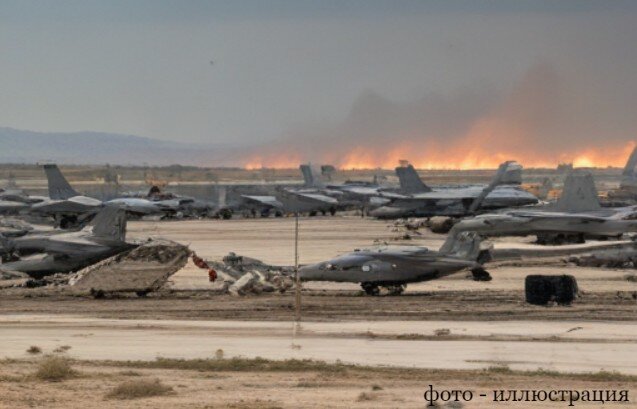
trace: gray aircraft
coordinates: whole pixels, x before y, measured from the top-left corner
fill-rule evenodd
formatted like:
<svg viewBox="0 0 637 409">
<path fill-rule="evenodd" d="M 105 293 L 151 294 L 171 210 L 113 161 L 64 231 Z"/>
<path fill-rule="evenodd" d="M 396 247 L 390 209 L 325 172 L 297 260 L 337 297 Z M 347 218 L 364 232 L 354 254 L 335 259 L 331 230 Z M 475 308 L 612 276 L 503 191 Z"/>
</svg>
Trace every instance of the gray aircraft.
<svg viewBox="0 0 637 409">
<path fill-rule="evenodd" d="M 608 191 L 608 198 L 613 204 L 620 203 L 634 203 L 637 199 L 637 147 L 635 147 L 628 159 L 626 164 L 622 172 L 619 188 Z"/>
<path fill-rule="evenodd" d="M 318 212 L 335 214 L 339 204 L 338 200 L 332 197 L 317 193 L 285 188 L 278 188 L 276 195 L 240 195 L 244 202 L 241 207 L 256 211 L 266 217 L 272 209 L 277 215 L 281 215 L 285 213 L 306 213 L 315 214 Z"/>
<path fill-rule="evenodd" d="M 312 190 L 325 195 L 337 198 L 341 207 L 372 208 L 380 206 L 389 203 L 391 199 L 396 199 L 405 197 L 399 189 L 392 188 L 379 184 L 376 177 L 371 181 L 347 181 L 342 184 L 325 184 L 316 170 L 309 164 L 302 164 L 300 167 L 304 180 L 304 190 Z M 323 165 L 321 174 L 325 173 L 330 174 L 334 171 L 334 167 L 330 165 Z"/>
<path fill-rule="evenodd" d="M 396 172 L 400 182 L 402 196 L 394 198 L 387 204 L 371 211 L 370 216 L 381 218 L 421 217 L 442 216 L 459 217 L 469 215 L 479 210 L 523 206 L 537 203 L 538 199 L 532 194 L 520 188 L 522 167 L 516 162 L 509 161 L 503 163 L 500 167 L 504 167 L 504 172 L 498 178 L 497 184 L 490 189 L 488 195 L 479 201 L 479 206 L 475 206 L 476 200 L 481 195 L 485 188 L 480 186 L 431 188 L 424 183 L 411 165 L 396 168 Z"/>
<path fill-rule="evenodd" d="M 31 196 L 15 185 L 15 181 L 11 179 L 8 185 L 0 189 L 0 215 L 11 214 L 17 214 L 30 208 L 34 204 L 44 201 L 46 198 L 38 196 Z"/>
<path fill-rule="evenodd" d="M 47 164 L 43 166 L 46 174 L 48 183 L 49 199 L 36 204 L 31 207 L 32 212 L 54 217 L 61 227 L 66 227 L 81 224 L 100 210 L 103 205 L 113 206 L 123 209 L 131 215 L 141 216 L 169 211 L 176 212 L 179 205 L 177 202 L 155 201 L 139 198 L 119 198 L 104 202 L 100 200 L 82 195 L 72 187 L 55 164 Z"/>
<path fill-rule="evenodd" d="M 103 204 L 102 201 L 82 195 L 73 189 L 55 164 L 45 164 L 43 167 L 47 176 L 49 199 L 33 205 L 30 209 L 32 213 L 53 217 L 58 225 L 64 228 L 80 224 L 91 217 L 100 210 Z"/>
<path fill-rule="evenodd" d="M 19 255 L 19 260 L 1 264 L 0 268 L 10 270 L 24 272 L 36 278 L 55 273 L 75 271 L 89 265 L 116 254 L 134 246 L 125 242 L 126 228 L 126 215 L 125 211 L 116 207 L 106 206 L 96 215 L 86 227 L 79 231 L 48 234 L 33 234 L 9 240 L 5 244 L 12 253 Z"/>
<path fill-rule="evenodd" d="M 481 265 L 489 259 L 488 249 L 482 246 L 480 237 L 474 233 L 468 232 L 456 237 L 449 237 L 439 251 L 432 251 L 424 247 L 412 246 L 382 246 L 370 249 L 355 251 L 324 262 L 304 266 L 299 269 L 299 279 L 306 281 L 326 281 L 360 283 L 364 291 L 369 295 L 378 295 L 382 286 L 392 294 L 399 294 L 403 292 L 407 284 L 437 279 L 464 270 L 470 270 L 476 280 L 490 280 L 490 276 Z"/>
<path fill-rule="evenodd" d="M 566 177 L 562 194 L 556 203 L 540 207 L 530 207 L 526 209 L 515 209 L 483 214 L 460 221 L 450 230 L 450 235 L 457 235 L 467 231 L 476 232 L 484 236 L 516 236 L 537 235 L 539 243 L 559 244 L 567 241 L 583 242 L 586 237 L 617 237 L 628 232 L 637 232 L 637 206 L 610 208 L 602 208 L 600 204 L 592 176 L 590 172 L 575 170 Z"/>
</svg>

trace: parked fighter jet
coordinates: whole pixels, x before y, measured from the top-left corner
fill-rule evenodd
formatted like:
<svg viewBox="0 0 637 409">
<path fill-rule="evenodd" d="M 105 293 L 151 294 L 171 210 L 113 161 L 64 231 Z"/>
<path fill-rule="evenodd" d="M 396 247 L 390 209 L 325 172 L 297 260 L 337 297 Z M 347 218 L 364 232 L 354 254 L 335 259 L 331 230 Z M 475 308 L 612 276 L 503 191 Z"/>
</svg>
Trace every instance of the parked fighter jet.
<svg viewBox="0 0 637 409">
<path fill-rule="evenodd" d="M 5 245 L 9 247 L 11 252 L 20 255 L 20 260 L 1 264 L 0 268 L 4 269 L 24 272 L 36 278 L 55 273 L 74 271 L 116 254 L 133 246 L 125 242 L 126 226 L 126 219 L 124 210 L 114 207 L 106 206 L 93 218 L 89 224 L 80 231 L 51 234 L 33 234 L 9 240 Z"/>
<path fill-rule="evenodd" d="M 241 195 L 244 202 L 241 207 L 256 210 L 263 216 L 267 216 L 271 210 L 275 211 L 278 216 L 284 213 L 306 213 L 315 214 L 318 212 L 335 214 L 339 204 L 338 200 L 332 197 L 317 193 L 285 188 L 278 188 L 275 196 L 271 195 Z"/>
<path fill-rule="evenodd" d="M 140 198 L 119 198 L 104 202 L 100 200 L 82 195 L 73 189 L 59 169 L 56 164 L 45 164 L 44 169 L 48 179 L 49 200 L 45 200 L 32 206 L 32 211 L 36 213 L 53 216 L 60 226 L 64 228 L 81 224 L 92 217 L 103 205 L 112 205 L 123 209 L 130 214 L 140 216 L 161 213 L 165 211 L 177 211 L 178 203 L 172 204 Z"/>
<path fill-rule="evenodd" d="M 467 269 L 471 270 L 476 280 L 490 280 L 490 275 L 482 267 L 482 263 L 488 260 L 488 249 L 481 247 L 481 237 L 469 232 L 455 237 L 450 236 L 439 251 L 432 251 L 424 247 L 410 246 L 383 246 L 365 250 L 358 250 L 321 263 L 303 266 L 298 271 L 302 281 L 328 281 L 360 283 L 364 291 L 369 295 L 378 295 L 381 287 L 387 288 L 391 294 L 399 294 L 403 292 L 407 284 L 437 279 Z"/>
<path fill-rule="evenodd" d="M 38 196 L 31 196 L 16 186 L 14 181 L 12 179 L 7 186 L 0 188 L 0 214 L 16 214 L 29 208 L 34 203 L 42 202 L 45 198 Z"/>
<path fill-rule="evenodd" d="M 533 195 L 520 188 L 521 178 L 521 167 L 517 162 L 507 161 L 500 166 L 505 168 L 496 185 L 490 190 L 488 195 L 481 200 L 479 206 L 470 212 L 470 209 L 485 189 L 481 186 L 432 188 L 422 181 L 415 170 L 411 165 L 395 168 L 401 184 L 401 193 L 407 195 L 392 199 L 390 203 L 371 211 L 369 215 L 380 218 L 422 217 L 439 216 L 447 216 L 456 217 L 468 215 L 477 210 L 521 206 L 538 203 L 538 199 Z"/>
<path fill-rule="evenodd" d="M 449 231 L 451 236 L 470 231 L 486 236 L 515 236 L 538 235 L 538 243 L 554 243 L 558 244 L 568 241 L 583 242 L 586 237 L 617 237 L 628 232 L 637 232 L 637 206 L 610 208 L 601 208 L 592 176 L 589 172 L 575 170 L 568 175 L 565 181 L 562 194 L 555 204 L 534 208 L 506 210 L 496 213 L 489 213 L 462 220 Z"/>
<path fill-rule="evenodd" d="M 608 192 L 608 197 L 611 201 L 611 204 L 624 203 L 635 203 L 637 200 L 637 147 L 635 147 L 628 159 L 626 164 L 622 172 L 620 184 L 619 188 Z"/>
<path fill-rule="evenodd" d="M 405 196 L 395 189 L 380 185 L 376 180 L 372 181 L 347 181 L 342 184 L 324 184 L 317 171 L 310 164 L 302 164 L 300 167 L 304 180 L 304 189 L 307 190 L 313 189 L 318 193 L 337 198 L 342 206 L 369 207 L 375 207 L 389 202 L 391 198 L 401 198 Z M 332 170 L 334 166 L 326 165 L 322 165 L 323 170 L 328 169 Z"/>
<path fill-rule="evenodd" d="M 49 199 L 31 206 L 31 212 L 53 217 L 58 225 L 63 228 L 70 227 L 81 223 L 87 220 L 95 214 L 102 206 L 102 201 L 82 195 L 73 189 L 55 164 L 46 164 L 43 166 L 47 177 Z"/>
</svg>

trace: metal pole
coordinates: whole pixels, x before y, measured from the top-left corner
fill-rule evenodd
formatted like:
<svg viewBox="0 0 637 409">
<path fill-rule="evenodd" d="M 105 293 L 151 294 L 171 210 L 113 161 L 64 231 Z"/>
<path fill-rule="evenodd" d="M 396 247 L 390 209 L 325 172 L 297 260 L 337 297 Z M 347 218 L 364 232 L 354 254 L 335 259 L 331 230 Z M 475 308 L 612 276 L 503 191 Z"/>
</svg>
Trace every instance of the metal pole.
<svg viewBox="0 0 637 409">
<path fill-rule="evenodd" d="M 301 284 L 299 275 L 298 271 L 299 267 L 299 256 L 298 252 L 299 236 L 299 215 L 297 211 L 295 214 L 295 271 L 295 320 L 298 324 L 301 319 Z"/>
</svg>

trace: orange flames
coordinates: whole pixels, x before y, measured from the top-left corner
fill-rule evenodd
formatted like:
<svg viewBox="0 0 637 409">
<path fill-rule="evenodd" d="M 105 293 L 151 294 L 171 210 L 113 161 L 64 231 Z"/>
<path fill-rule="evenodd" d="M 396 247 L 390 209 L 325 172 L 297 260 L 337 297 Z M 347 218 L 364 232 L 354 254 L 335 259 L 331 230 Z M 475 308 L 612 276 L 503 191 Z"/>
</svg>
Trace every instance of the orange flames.
<svg viewBox="0 0 637 409">
<path fill-rule="evenodd" d="M 576 167 L 623 167 L 632 151 L 637 145 L 633 142 L 600 148 L 577 148 L 570 152 L 538 152 L 504 148 L 493 153 L 493 145 L 487 144 L 471 145 L 464 140 L 447 147 L 434 143 L 424 143 L 403 142 L 385 151 L 381 151 L 365 147 L 356 147 L 339 156 L 327 155 L 312 158 L 314 163 L 331 163 L 341 169 L 372 169 L 377 168 L 392 169 L 398 165 L 399 160 L 406 159 L 418 169 L 493 169 L 506 160 L 516 160 L 528 168 L 554 168 L 560 163 L 572 163 Z M 274 168 L 296 168 L 301 163 L 308 162 L 308 158 L 304 158 L 297 151 L 286 154 L 257 156 L 251 158 L 244 163 L 245 169 Z"/>
</svg>

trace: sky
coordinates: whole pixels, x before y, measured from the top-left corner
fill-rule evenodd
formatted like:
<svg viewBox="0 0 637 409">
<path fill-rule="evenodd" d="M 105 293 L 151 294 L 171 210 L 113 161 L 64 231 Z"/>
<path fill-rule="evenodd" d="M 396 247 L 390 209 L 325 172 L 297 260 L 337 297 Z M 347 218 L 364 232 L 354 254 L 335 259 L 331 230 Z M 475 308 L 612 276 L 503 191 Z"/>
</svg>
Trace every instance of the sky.
<svg viewBox="0 0 637 409">
<path fill-rule="evenodd" d="M 331 161 L 340 166 L 389 166 L 405 155 L 423 167 L 458 167 L 493 166 L 495 161 L 518 155 L 536 164 L 578 160 L 583 164 L 616 164 L 637 139 L 637 2 L 614 0 L 507 1 L 251 0 L 216 1 L 114 0 L 53 1 L 3 0 L 0 9 L 0 126 L 46 132 L 85 130 L 129 134 L 188 143 L 228 144 L 246 147 L 232 158 L 243 166 L 264 166 L 296 161 Z"/>
</svg>

